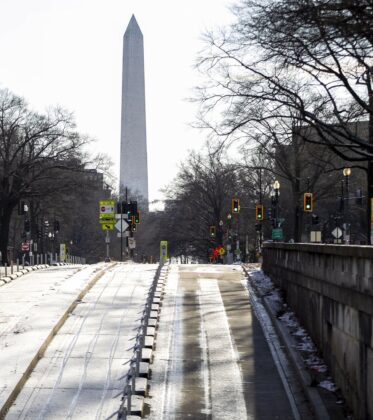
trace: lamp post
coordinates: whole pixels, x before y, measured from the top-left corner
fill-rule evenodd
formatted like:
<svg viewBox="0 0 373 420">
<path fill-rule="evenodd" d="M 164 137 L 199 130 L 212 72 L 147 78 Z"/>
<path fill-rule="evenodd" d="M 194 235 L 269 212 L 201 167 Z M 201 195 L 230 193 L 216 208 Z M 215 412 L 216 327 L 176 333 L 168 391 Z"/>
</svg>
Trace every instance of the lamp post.
<svg viewBox="0 0 373 420">
<path fill-rule="evenodd" d="M 345 197 L 342 197 L 342 200 L 345 200 L 345 204 L 343 207 L 344 212 L 345 232 L 344 238 L 347 245 L 350 241 L 350 233 L 349 212 L 349 178 L 351 174 L 351 168 L 347 167 L 343 169 L 343 174 L 345 181 Z"/>
<path fill-rule="evenodd" d="M 230 237 L 231 223 L 232 215 L 229 213 L 227 216 L 227 257 L 227 264 L 231 264 L 233 261 L 231 250 L 232 247 Z"/>
<path fill-rule="evenodd" d="M 223 224 L 224 224 L 223 220 L 220 220 L 219 223 L 219 245 L 223 246 Z M 223 260 L 222 256 L 219 256 L 219 259 L 222 263 L 223 261 Z"/>
<path fill-rule="evenodd" d="M 278 206 L 279 198 L 279 194 L 280 184 L 278 180 L 275 180 L 274 185 L 273 183 L 274 195 L 275 213 L 274 218 L 275 222 L 275 226 L 273 227 L 277 228 L 278 226 L 279 209 Z"/>
</svg>

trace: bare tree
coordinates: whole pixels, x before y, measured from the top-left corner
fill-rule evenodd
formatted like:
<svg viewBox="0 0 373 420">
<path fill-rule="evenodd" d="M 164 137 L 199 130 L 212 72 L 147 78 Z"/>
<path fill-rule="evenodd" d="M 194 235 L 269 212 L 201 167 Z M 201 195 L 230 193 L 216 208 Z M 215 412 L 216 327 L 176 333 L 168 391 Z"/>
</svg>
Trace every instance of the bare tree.
<svg viewBox="0 0 373 420">
<path fill-rule="evenodd" d="M 199 68 L 210 78 L 204 87 L 199 89 L 199 99 L 201 103 L 201 125 L 210 128 L 227 139 L 241 137 L 244 129 L 259 130 L 258 126 L 264 119 L 275 127 L 278 120 L 296 121 L 298 126 L 310 126 L 317 135 L 304 140 L 325 145 L 341 158 L 367 170 L 368 197 L 373 197 L 373 125 L 372 62 L 373 56 L 372 39 L 373 11 L 369 0 L 351 0 L 333 1 L 319 0 L 269 1 L 243 0 L 234 9 L 238 21 L 226 32 L 206 34 L 207 49 L 199 60 Z M 368 120 L 368 129 L 366 133 L 356 130 L 356 123 L 364 119 Z M 216 113 L 222 116 L 216 124 Z"/>
<path fill-rule="evenodd" d="M 13 211 L 21 198 L 36 198 L 48 195 L 63 185 L 67 187 L 66 183 L 58 183 L 66 177 L 65 170 L 79 170 L 81 166 L 81 148 L 88 141 L 76 132 L 72 115 L 60 108 L 54 108 L 44 115 L 31 111 L 24 100 L 7 90 L 0 90 L 0 210 L 0 248 L 3 262 L 7 262 L 7 251 L 10 223 Z"/>
<path fill-rule="evenodd" d="M 208 250 L 223 241 L 222 232 L 219 228 L 219 220 L 225 220 L 225 216 L 229 212 L 232 193 L 237 188 L 237 178 L 234 166 L 223 162 L 218 154 L 210 154 L 204 155 L 195 153 L 191 153 L 185 164 L 183 164 L 174 182 L 166 192 L 167 196 L 164 219 L 166 223 L 162 225 L 161 236 L 170 240 L 170 250 L 175 255 L 193 255 L 207 260 Z M 215 226 L 217 231 L 217 239 L 210 239 L 209 234 L 209 226 Z"/>
</svg>

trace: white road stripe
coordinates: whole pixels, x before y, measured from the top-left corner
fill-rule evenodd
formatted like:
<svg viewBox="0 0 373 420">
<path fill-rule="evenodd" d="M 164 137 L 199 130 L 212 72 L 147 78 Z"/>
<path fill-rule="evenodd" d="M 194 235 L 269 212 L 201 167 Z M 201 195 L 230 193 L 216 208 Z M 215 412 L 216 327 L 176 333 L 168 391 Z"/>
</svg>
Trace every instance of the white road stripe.
<svg viewBox="0 0 373 420">
<path fill-rule="evenodd" d="M 204 414 L 211 414 L 211 408 L 210 381 L 209 368 L 207 340 L 207 334 L 204 322 L 203 312 L 201 306 L 201 299 L 200 292 L 198 289 L 197 293 L 199 306 L 200 322 L 200 344 L 202 355 L 202 362 L 200 375 L 201 377 L 201 381 L 204 386 L 204 399 L 205 407 Z"/>
<path fill-rule="evenodd" d="M 247 414 L 243 391 L 241 372 L 237 363 L 238 357 L 232 339 L 227 316 L 219 289 L 217 280 L 199 278 L 201 309 L 205 325 L 207 340 L 209 359 L 211 391 L 212 409 L 212 419 L 224 419 L 228 410 L 230 410 L 229 417 L 230 420 L 244 420 L 249 418 Z"/>
<path fill-rule="evenodd" d="M 177 397 L 176 393 L 181 389 L 182 383 L 182 359 L 183 355 L 182 340 L 182 324 L 181 315 L 183 296 L 182 291 L 178 289 L 179 282 L 178 267 L 172 267 L 168 277 L 167 286 L 167 295 L 174 297 L 167 309 L 164 302 L 162 313 L 162 321 L 167 323 L 172 326 L 168 331 L 168 343 L 165 349 L 160 342 L 159 350 L 162 358 L 169 361 L 165 365 L 165 370 L 162 394 L 161 413 L 156 413 L 157 418 L 169 420 L 175 419 L 175 413 L 177 405 Z"/>
</svg>

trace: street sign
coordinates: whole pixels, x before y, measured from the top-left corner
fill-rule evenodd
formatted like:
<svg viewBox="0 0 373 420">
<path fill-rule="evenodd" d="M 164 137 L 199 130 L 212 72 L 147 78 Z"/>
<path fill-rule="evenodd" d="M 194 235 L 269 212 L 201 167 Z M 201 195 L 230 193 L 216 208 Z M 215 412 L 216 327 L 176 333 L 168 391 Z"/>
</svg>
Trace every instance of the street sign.
<svg viewBox="0 0 373 420">
<path fill-rule="evenodd" d="M 122 232 L 126 231 L 129 226 L 129 224 L 124 220 L 120 220 L 115 224 L 115 228 L 120 232 Z"/>
<path fill-rule="evenodd" d="M 114 224 L 110 223 L 103 223 L 105 224 L 101 224 L 102 230 L 107 231 L 109 231 L 110 229 L 110 231 L 114 229 Z"/>
<path fill-rule="evenodd" d="M 115 215 L 115 201 L 113 200 L 102 200 L 100 201 L 99 202 L 99 212 L 100 218 L 110 218 L 114 219 Z"/>
<path fill-rule="evenodd" d="M 343 235 L 343 230 L 341 228 L 337 227 L 332 231 L 332 235 L 336 238 L 338 239 L 342 237 Z"/>
<path fill-rule="evenodd" d="M 119 214 L 121 213 L 116 213 L 115 215 L 115 219 L 121 219 L 121 218 L 126 220 L 128 219 L 128 215 L 127 213 Z"/>
<path fill-rule="evenodd" d="M 160 241 L 160 260 L 164 262 L 165 261 L 167 260 L 168 256 L 168 241 Z"/>
<path fill-rule="evenodd" d="M 321 235 L 321 231 L 311 231 L 310 234 L 310 241 L 313 243 L 320 243 L 321 241 L 322 236 Z"/>
<path fill-rule="evenodd" d="M 66 245 L 64 244 L 60 244 L 60 260 L 61 262 L 65 262 L 66 258 Z"/>
<path fill-rule="evenodd" d="M 275 240 L 283 240 L 283 232 L 282 228 L 275 228 L 273 229 L 272 230 L 272 239 Z"/>
<path fill-rule="evenodd" d="M 128 240 L 128 247 L 131 249 L 135 249 L 136 247 L 136 242 L 135 238 L 131 237 L 129 237 Z"/>
<path fill-rule="evenodd" d="M 114 224 L 116 220 L 112 218 L 111 218 L 103 217 L 105 218 L 100 218 L 99 221 L 100 224 Z"/>
<path fill-rule="evenodd" d="M 219 249 L 219 253 L 222 257 L 225 253 L 225 251 L 224 247 L 222 247 Z"/>
</svg>

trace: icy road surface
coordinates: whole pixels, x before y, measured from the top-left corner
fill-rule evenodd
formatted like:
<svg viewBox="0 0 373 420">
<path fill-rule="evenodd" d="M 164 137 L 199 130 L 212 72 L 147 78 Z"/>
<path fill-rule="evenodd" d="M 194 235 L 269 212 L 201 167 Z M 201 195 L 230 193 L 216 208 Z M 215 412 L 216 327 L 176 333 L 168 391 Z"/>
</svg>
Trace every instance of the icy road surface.
<svg viewBox="0 0 373 420">
<path fill-rule="evenodd" d="M 224 419 L 235 420 L 258 419 L 293 419 L 298 417 L 292 408 L 269 347 L 260 325 L 252 310 L 248 294 L 242 281 L 243 275 L 240 266 L 192 265 L 173 265 L 169 274 L 157 337 L 149 399 L 150 411 L 146 418 L 153 420 L 186 419 Z"/>
<path fill-rule="evenodd" d="M 43 357 L 38 363 L 8 413 L 5 419 L 97 419 L 116 418 L 116 413 L 120 405 L 129 360 L 133 352 L 133 347 L 136 330 L 150 284 L 155 275 L 156 265 L 117 264 L 107 270 L 81 301 L 50 343 Z M 42 318 L 48 317 L 53 308 L 53 300 L 44 300 L 40 314 Z"/>
</svg>

